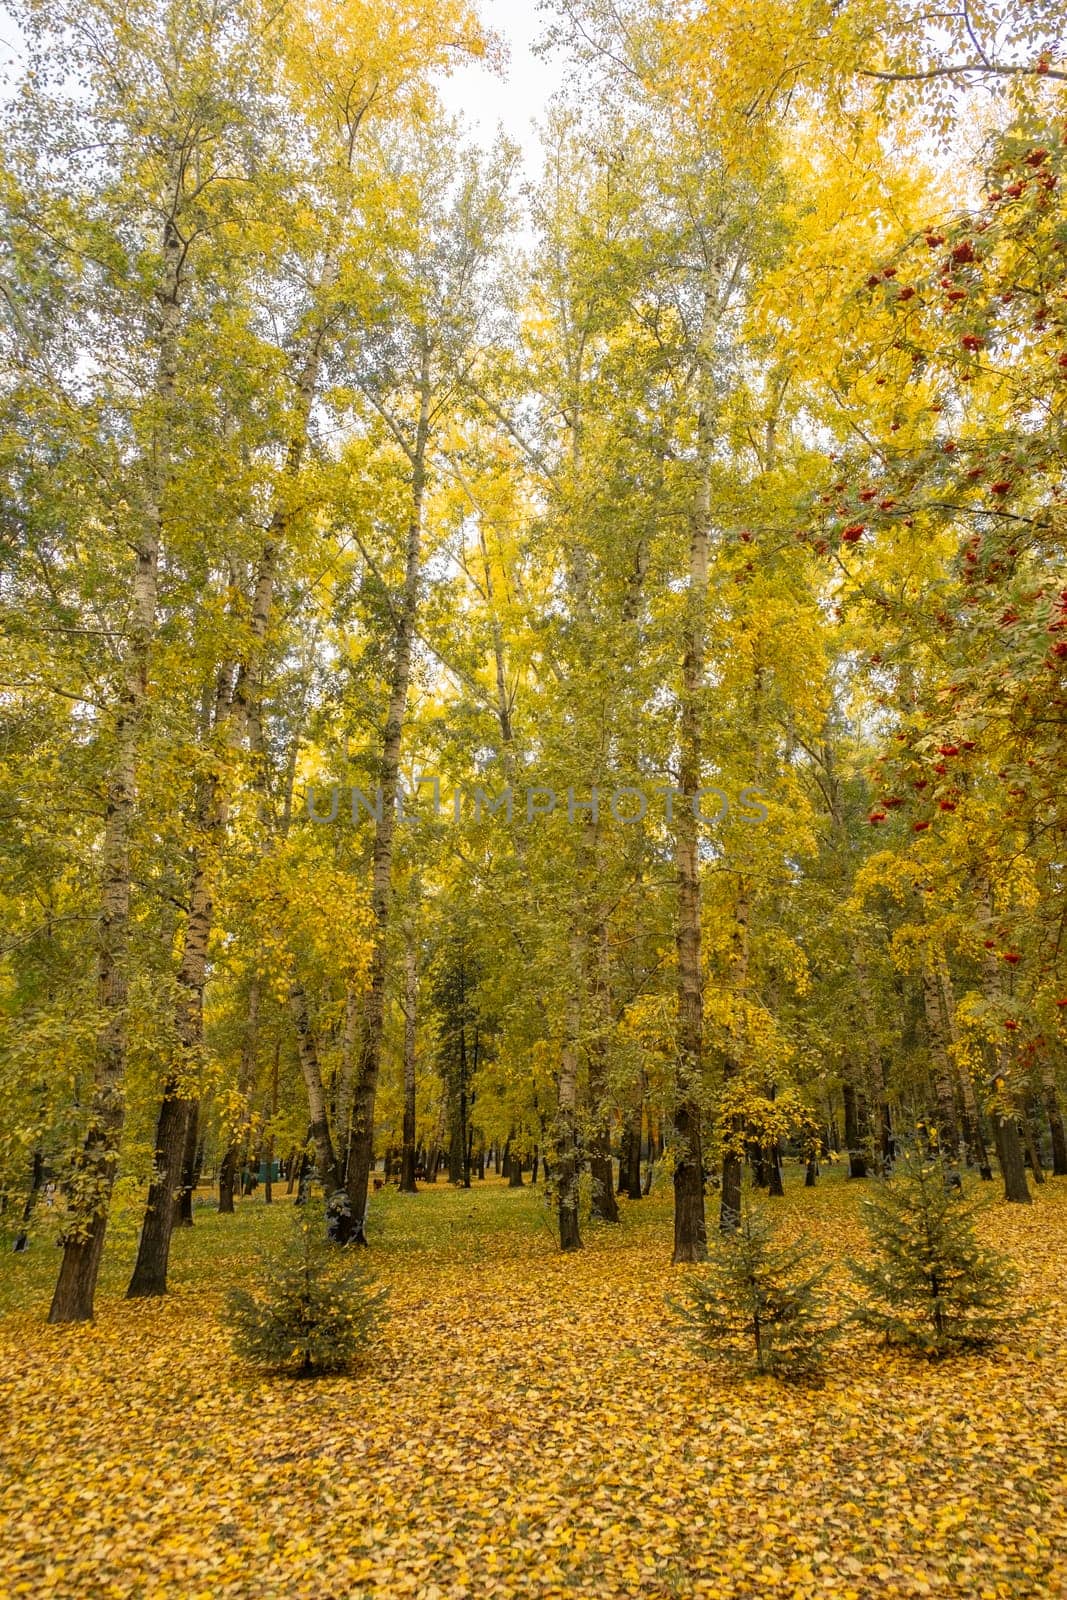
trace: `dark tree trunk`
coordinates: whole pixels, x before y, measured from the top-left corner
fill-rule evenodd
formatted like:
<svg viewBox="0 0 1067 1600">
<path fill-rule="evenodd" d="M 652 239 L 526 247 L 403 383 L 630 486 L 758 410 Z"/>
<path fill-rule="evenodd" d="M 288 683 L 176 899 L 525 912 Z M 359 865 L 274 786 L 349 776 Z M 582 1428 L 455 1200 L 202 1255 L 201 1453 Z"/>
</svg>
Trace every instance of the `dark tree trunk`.
<svg viewBox="0 0 1067 1600">
<path fill-rule="evenodd" d="M 629 1131 L 629 1158 L 626 1179 L 625 1193 L 630 1200 L 639 1200 L 642 1196 L 641 1173 L 642 1132 L 644 1102 L 643 1093 L 635 1105 Z"/>
<path fill-rule="evenodd" d="M 779 1143 L 775 1141 L 767 1147 L 766 1158 L 768 1178 L 768 1192 L 771 1197 L 784 1197 L 781 1150 Z"/>
<path fill-rule="evenodd" d="M 193 1196 L 198 1183 L 199 1125 L 199 1104 L 191 1103 L 187 1120 L 182 1162 L 181 1186 L 178 1198 L 175 1225 L 193 1227 Z"/>
<path fill-rule="evenodd" d="M 619 1212 L 615 1194 L 613 1161 L 610 1152 L 610 1146 L 605 1150 L 601 1142 L 603 1135 L 598 1135 L 597 1143 L 590 1155 L 590 1168 L 592 1183 L 591 1215 L 599 1220 L 614 1224 L 619 1221 Z"/>
<path fill-rule="evenodd" d="M 176 1191 L 180 1185 L 187 1124 L 192 1108 L 190 1102 L 179 1095 L 177 1083 L 172 1078 L 166 1085 L 157 1123 L 154 1178 L 150 1184 L 135 1266 L 127 1292 L 127 1298 L 158 1296 L 166 1293 L 169 1253 L 175 1214 Z"/>
<path fill-rule="evenodd" d="M 508 1183 L 511 1188 L 523 1187 L 522 1161 L 521 1156 L 512 1152 L 509 1159 Z"/>
<path fill-rule="evenodd" d="M 1055 1082 L 1050 1071 L 1045 1080 L 1043 1099 L 1050 1127 L 1052 1146 L 1052 1171 L 1054 1176 L 1067 1176 L 1067 1138 L 1057 1095 Z"/>
<path fill-rule="evenodd" d="M 740 1155 L 733 1153 L 724 1155 L 722 1166 L 719 1227 L 721 1232 L 726 1233 L 737 1231 L 741 1218 L 743 1164 Z"/>
<path fill-rule="evenodd" d="M 1036 1183 L 1040 1185 L 1045 1182 L 1045 1174 L 1041 1158 L 1036 1131 L 1037 1122 L 1036 1111 L 1032 1100 L 1028 1097 L 1022 1118 L 1022 1126 L 1026 1159 Z"/>
<path fill-rule="evenodd" d="M 539 1151 L 536 1144 L 533 1149 L 531 1167 L 531 1184 L 536 1185 L 538 1176 L 539 1158 Z"/>
<path fill-rule="evenodd" d="M 998 1112 L 994 1113 L 994 1123 L 998 1158 L 1004 1182 L 1005 1200 L 1010 1202 L 1030 1204 L 1032 1199 L 1027 1181 L 1023 1153 L 1023 1148 L 1015 1118 Z"/>
<path fill-rule="evenodd" d="M 236 1145 L 231 1143 L 226 1150 L 219 1171 L 219 1199 L 218 1210 L 220 1214 L 233 1214 L 235 1210 L 234 1195 L 238 1164 L 238 1151 Z M 288 1192 L 292 1192 L 293 1179 L 291 1170 Z"/>
<path fill-rule="evenodd" d="M 22 1212 L 20 1229 L 13 1244 L 13 1252 L 19 1252 L 25 1250 L 28 1240 L 28 1227 L 33 1215 L 38 1195 L 43 1184 L 44 1164 L 43 1152 L 37 1147 L 33 1152 L 31 1164 L 31 1181 Z"/>
<path fill-rule="evenodd" d="M 867 1178 L 867 1164 L 861 1130 L 861 1117 L 863 1102 L 863 1096 L 859 1095 L 852 1084 L 846 1081 L 843 1085 L 845 1132 L 845 1145 L 848 1155 L 848 1178 Z"/>
<path fill-rule="evenodd" d="M 810 1156 L 807 1162 L 805 1177 L 805 1187 L 815 1187 L 816 1183 L 818 1168 L 817 1162 L 815 1156 Z"/>
</svg>

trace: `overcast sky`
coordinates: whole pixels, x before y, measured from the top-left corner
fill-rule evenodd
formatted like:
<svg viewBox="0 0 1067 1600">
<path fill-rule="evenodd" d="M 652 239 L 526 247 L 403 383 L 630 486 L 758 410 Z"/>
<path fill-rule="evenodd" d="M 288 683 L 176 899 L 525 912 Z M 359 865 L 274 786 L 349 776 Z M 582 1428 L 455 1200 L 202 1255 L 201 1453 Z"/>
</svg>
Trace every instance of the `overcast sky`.
<svg viewBox="0 0 1067 1600">
<path fill-rule="evenodd" d="M 441 83 L 441 95 L 449 109 L 463 115 L 483 145 L 490 142 L 500 126 L 522 148 L 528 173 L 535 174 L 540 168 L 539 139 L 532 126 L 534 119 L 541 119 L 550 96 L 563 83 L 564 63 L 557 57 L 546 60 L 533 54 L 532 44 L 544 29 L 544 16 L 537 10 L 536 0 L 480 0 L 478 10 L 487 27 L 506 39 L 510 58 L 502 77 L 480 64 L 464 65 Z"/>
</svg>

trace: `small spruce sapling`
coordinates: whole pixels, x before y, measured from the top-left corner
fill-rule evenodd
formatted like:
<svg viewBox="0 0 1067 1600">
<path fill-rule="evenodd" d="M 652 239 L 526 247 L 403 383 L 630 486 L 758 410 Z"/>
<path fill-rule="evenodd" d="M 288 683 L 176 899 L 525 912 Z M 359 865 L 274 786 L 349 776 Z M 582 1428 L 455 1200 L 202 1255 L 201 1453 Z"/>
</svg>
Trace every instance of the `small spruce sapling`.
<svg viewBox="0 0 1067 1600">
<path fill-rule="evenodd" d="M 856 1320 L 880 1333 L 887 1343 L 901 1345 L 936 1359 L 957 1348 L 980 1347 L 994 1342 L 1019 1319 L 1009 1303 L 1018 1276 L 1014 1268 L 978 1240 L 973 1223 L 978 1205 L 952 1176 L 927 1142 L 921 1140 L 901 1152 L 890 1175 L 866 1199 L 862 1211 L 875 1254 L 872 1264 L 849 1262 L 850 1270 L 867 1295 L 855 1310 Z"/>
<path fill-rule="evenodd" d="M 226 1311 L 236 1352 L 267 1368 L 298 1370 L 300 1376 L 345 1371 L 366 1346 L 380 1320 L 386 1290 L 372 1285 L 362 1253 L 328 1242 L 325 1211 L 321 1198 L 308 1197 L 307 1203 L 293 1210 L 290 1236 L 280 1251 L 266 1258 L 263 1277 L 256 1286 L 231 1290 Z"/>
<path fill-rule="evenodd" d="M 818 1374 L 827 1347 L 839 1331 L 829 1314 L 821 1286 L 827 1269 L 808 1246 L 777 1241 L 777 1231 L 762 1212 L 749 1202 L 743 1206 L 738 1228 L 713 1240 L 708 1264 L 686 1278 L 682 1299 L 669 1302 L 691 1331 L 693 1346 L 703 1355 L 786 1379 L 810 1378 Z"/>
</svg>

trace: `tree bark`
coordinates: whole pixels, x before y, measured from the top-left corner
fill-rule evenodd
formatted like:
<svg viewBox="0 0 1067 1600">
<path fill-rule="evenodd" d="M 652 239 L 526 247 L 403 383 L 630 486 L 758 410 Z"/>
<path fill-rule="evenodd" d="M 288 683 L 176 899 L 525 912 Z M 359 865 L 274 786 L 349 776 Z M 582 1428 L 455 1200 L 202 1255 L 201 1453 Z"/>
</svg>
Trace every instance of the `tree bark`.
<svg viewBox="0 0 1067 1600">
<path fill-rule="evenodd" d="M 1052 1168 L 1053 1176 L 1067 1176 L 1067 1138 L 1057 1092 L 1056 1080 L 1051 1059 L 1045 1057 L 1042 1070 L 1042 1097 L 1050 1126 L 1053 1162 Z"/>
<path fill-rule="evenodd" d="M 370 1172 L 373 1156 L 373 1119 L 381 1051 L 387 959 L 387 938 L 391 898 L 391 879 L 398 773 L 418 606 L 421 563 L 423 503 L 426 481 L 426 459 L 430 422 L 430 343 L 425 329 L 421 336 L 419 413 L 411 465 L 412 506 L 407 541 L 403 598 L 396 630 L 396 647 L 380 769 L 382 808 L 376 824 L 373 852 L 371 906 L 375 927 L 354 1106 L 352 1147 L 347 1186 L 351 1209 L 352 1239 L 366 1245 L 365 1223 Z"/>
<path fill-rule="evenodd" d="M 261 993 L 261 982 L 257 974 L 252 976 L 249 988 L 247 1019 L 242 1045 L 237 1088 L 243 1107 L 239 1125 L 231 1131 L 219 1173 L 219 1212 L 225 1214 L 234 1213 L 234 1191 L 239 1165 L 240 1149 L 247 1137 L 249 1122 L 247 1104 L 255 1084 L 259 1008 Z"/>
<path fill-rule="evenodd" d="M 98 929 L 97 994 L 104 1018 L 96 1045 L 93 1089 L 86 1135 L 68 1186 L 68 1220 L 62 1240 L 63 1255 L 48 1319 L 51 1324 L 91 1320 L 124 1119 L 124 1093 L 131 888 L 129 854 L 148 698 L 152 643 L 155 634 L 164 492 L 169 474 L 170 420 L 175 402 L 178 340 L 187 249 L 178 225 L 185 181 L 184 166 L 172 176 L 170 207 L 162 237 L 155 392 L 161 414 L 147 456 L 145 508 L 135 557 L 124 681 L 117 707 L 114 764 L 109 777 L 101 857 L 102 891 Z"/>
<path fill-rule="evenodd" d="M 930 960 L 924 958 L 921 975 L 922 994 L 927 1027 L 927 1034 L 937 1106 L 937 1131 L 939 1148 L 953 1167 L 958 1166 L 960 1157 L 960 1136 L 956 1113 L 953 1076 L 947 1053 L 940 999 L 935 970 Z"/>
<path fill-rule="evenodd" d="M 181 1186 L 179 1191 L 175 1225 L 192 1227 L 194 1222 L 192 1201 L 199 1175 L 197 1158 L 200 1146 L 199 1103 L 193 1103 L 187 1118 L 181 1173 Z"/>
<path fill-rule="evenodd" d="M 416 1031 L 418 982 L 416 952 L 413 932 L 409 926 L 407 933 L 405 956 L 404 1041 L 403 1069 L 404 1073 L 404 1098 L 401 1169 L 399 1187 L 402 1192 L 417 1193 L 415 1176 L 416 1158 L 415 1140 L 416 1130 Z"/>
<path fill-rule="evenodd" d="M 947 1037 L 958 1065 L 956 1075 L 959 1087 L 964 1139 L 969 1158 L 978 1168 L 980 1176 L 984 1181 L 991 1181 L 992 1175 L 973 1078 L 969 1066 L 959 1062 L 955 1052 L 959 1042 L 956 1020 L 955 998 L 948 964 L 942 950 L 937 961 L 937 974 L 942 1014 Z"/>
<path fill-rule="evenodd" d="M 311 1122 L 310 1137 L 316 1151 L 316 1163 L 319 1179 L 330 1197 L 343 1188 L 339 1164 L 331 1137 L 326 1100 L 315 1038 L 311 1025 L 306 996 L 302 985 L 295 979 L 290 988 L 289 1003 L 296 1031 L 300 1066 L 308 1098 Z"/>
<path fill-rule="evenodd" d="M 862 1098 L 846 1076 L 842 1086 L 844 1109 L 844 1137 L 848 1160 L 848 1175 L 850 1179 L 867 1177 L 867 1165 L 862 1134 Z"/>
</svg>

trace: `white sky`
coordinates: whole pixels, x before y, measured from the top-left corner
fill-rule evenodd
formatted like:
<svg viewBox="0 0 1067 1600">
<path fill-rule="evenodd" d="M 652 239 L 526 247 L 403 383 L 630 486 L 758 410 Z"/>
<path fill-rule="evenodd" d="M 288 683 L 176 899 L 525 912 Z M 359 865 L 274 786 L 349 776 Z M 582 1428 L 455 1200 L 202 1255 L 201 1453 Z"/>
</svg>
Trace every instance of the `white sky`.
<svg viewBox="0 0 1067 1600">
<path fill-rule="evenodd" d="M 542 117 L 550 97 L 562 84 L 566 65 L 559 56 L 548 60 L 535 56 L 531 47 L 549 19 L 539 9 L 537 0 L 477 0 L 477 9 L 486 27 L 505 41 L 509 57 L 502 76 L 481 63 L 464 64 L 439 82 L 439 91 L 449 112 L 463 116 L 477 142 L 487 147 L 500 128 L 522 148 L 527 175 L 536 176 L 541 166 L 539 140 L 532 123 Z M 21 53 L 20 30 L 0 0 L 0 102 L 4 97 L 9 72 Z"/>
<path fill-rule="evenodd" d="M 539 138 L 533 127 L 534 119 L 541 120 L 551 95 L 562 86 L 566 64 L 558 55 L 547 59 L 534 55 L 532 46 L 549 20 L 539 9 L 536 0 L 478 0 L 478 11 L 488 29 L 504 38 L 510 55 L 502 77 L 480 63 L 462 66 L 440 82 L 440 93 L 449 111 L 463 116 L 480 144 L 488 145 L 500 128 L 522 148 L 527 174 L 534 177 L 541 169 Z"/>
</svg>

